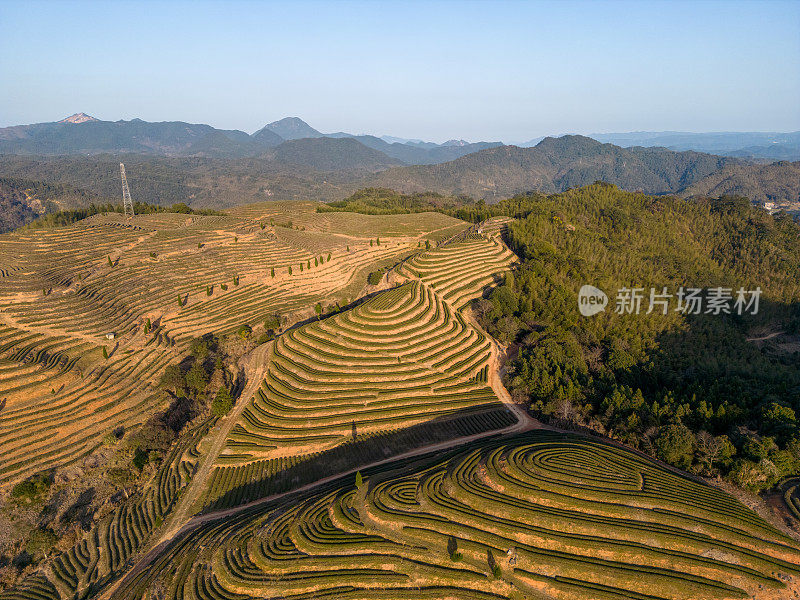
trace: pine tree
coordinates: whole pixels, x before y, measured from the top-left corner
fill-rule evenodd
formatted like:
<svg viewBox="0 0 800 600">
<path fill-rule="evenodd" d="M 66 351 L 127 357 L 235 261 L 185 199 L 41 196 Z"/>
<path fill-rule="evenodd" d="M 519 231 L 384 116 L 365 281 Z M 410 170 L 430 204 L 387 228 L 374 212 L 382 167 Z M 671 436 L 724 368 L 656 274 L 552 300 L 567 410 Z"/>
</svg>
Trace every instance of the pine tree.
<svg viewBox="0 0 800 600">
<path fill-rule="evenodd" d="M 106 346 L 103 346 L 102 349 L 102 354 L 104 359 L 108 359 L 109 357 L 108 351 Z"/>
<path fill-rule="evenodd" d="M 326 261 L 329 262 L 331 259 L 331 253 L 328 253 Z"/>
<path fill-rule="evenodd" d="M 363 479 L 362 474 L 358 470 L 355 476 L 355 482 L 356 488 L 361 488 L 363 484 Z"/>
<path fill-rule="evenodd" d="M 271 277 L 274 278 L 275 276 L 275 270 L 273 266 L 271 269 Z"/>
<path fill-rule="evenodd" d="M 452 561 L 459 561 L 462 555 L 458 551 L 458 546 L 457 539 L 453 536 L 449 536 L 447 544 L 447 551 Z"/>
<path fill-rule="evenodd" d="M 110 256 L 107 257 L 108 263 L 108 265 L 111 267 L 113 267 L 113 263 L 110 257 Z"/>
</svg>

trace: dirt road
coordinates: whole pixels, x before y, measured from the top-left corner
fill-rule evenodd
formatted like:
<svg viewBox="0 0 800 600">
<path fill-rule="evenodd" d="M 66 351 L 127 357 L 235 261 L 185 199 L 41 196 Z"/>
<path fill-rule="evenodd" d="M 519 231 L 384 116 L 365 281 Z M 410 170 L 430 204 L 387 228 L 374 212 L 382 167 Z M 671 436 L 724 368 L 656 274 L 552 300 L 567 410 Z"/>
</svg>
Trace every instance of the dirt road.
<svg viewBox="0 0 800 600">
<path fill-rule="evenodd" d="M 181 528 L 181 524 L 187 521 L 191 515 L 191 509 L 205 489 L 217 458 L 224 448 L 225 443 L 231 430 L 238 420 L 250 400 L 257 391 L 265 375 L 272 343 L 268 343 L 257 347 L 239 362 L 239 367 L 243 369 L 247 378 L 247 383 L 232 411 L 220 420 L 208 436 L 212 439 L 211 446 L 206 453 L 200 460 L 200 467 L 185 490 L 168 520 L 168 525 L 157 543 L 161 543 L 172 538 Z"/>
</svg>

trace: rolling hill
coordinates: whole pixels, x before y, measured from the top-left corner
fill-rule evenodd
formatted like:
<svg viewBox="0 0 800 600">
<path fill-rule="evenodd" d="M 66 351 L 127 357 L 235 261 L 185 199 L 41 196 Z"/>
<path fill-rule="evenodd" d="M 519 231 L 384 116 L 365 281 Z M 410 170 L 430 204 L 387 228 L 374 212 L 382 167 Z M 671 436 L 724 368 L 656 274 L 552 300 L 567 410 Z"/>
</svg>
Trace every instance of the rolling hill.
<svg viewBox="0 0 800 600">
<path fill-rule="evenodd" d="M 764 165 L 730 164 L 687 187 L 681 192 L 681 196 L 693 196 L 716 197 L 724 195 L 737 195 L 747 197 L 756 202 L 786 203 L 791 208 L 792 204 L 795 211 L 800 210 L 800 161 L 798 162 L 780 162 Z"/>
<path fill-rule="evenodd" d="M 378 174 L 369 180 L 370 185 L 393 188 L 403 192 L 425 191 L 430 190 L 442 193 L 461 194 L 492 200 L 531 190 L 552 193 L 602 180 L 630 190 L 640 189 L 648 193 L 660 194 L 676 192 L 731 163 L 736 163 L 734 159 L 693 152 L 674 152 L 662 149 L 631 148 L 625 149 L 581 136 L 566 136 L 559 138 L 546 138 L 532 148 L 509 146 L 488 149 L 437 165 L 396 168 Z"/>
<path fill-rule="evenodd" d="M 370 172 L 379 171 L 400 164 L 398 160 L 390 157 L 380 151 L 366 146 L 351 138 L 335 138 L 318 137 L 291 140 L 284 142 L 263 157 L 285 165 L 298 165 L 311 168 L 320 171 L 366 171 Z"/>
</svg>

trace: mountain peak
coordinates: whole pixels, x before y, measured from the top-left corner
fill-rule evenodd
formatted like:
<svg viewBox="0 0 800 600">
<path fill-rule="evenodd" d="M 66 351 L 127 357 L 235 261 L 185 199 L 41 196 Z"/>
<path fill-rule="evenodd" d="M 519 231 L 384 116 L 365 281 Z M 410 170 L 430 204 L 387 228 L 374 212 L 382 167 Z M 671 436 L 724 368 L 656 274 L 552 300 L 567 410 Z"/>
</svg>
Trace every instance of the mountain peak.
<svg viewBox="0 0 800 600">
<path fill-rule="evenodd" d="M 469 142 L 462 139 L 456 140 L 457 139 L 452 139 L 443 143 L 442 146 L 451 147 L 461 147 L 469 145 Z"/>
<path fill-rule="evenodd" d="M 67 123 L 78 124 L 93 121 L 99 121 L 95 118 L 82 112 L 74 114 L 59 121 L 59 123 Z"/>
<path fill-rule="evenodd" d="M 275 133 L 285 140 L 290 140 L 306 138 L 314 138 L 323 137 L 323 134 L 310 126 L 298 117 L 287 117 L 264 126 L 264 129 L 271 131 Z"/>
</svg>

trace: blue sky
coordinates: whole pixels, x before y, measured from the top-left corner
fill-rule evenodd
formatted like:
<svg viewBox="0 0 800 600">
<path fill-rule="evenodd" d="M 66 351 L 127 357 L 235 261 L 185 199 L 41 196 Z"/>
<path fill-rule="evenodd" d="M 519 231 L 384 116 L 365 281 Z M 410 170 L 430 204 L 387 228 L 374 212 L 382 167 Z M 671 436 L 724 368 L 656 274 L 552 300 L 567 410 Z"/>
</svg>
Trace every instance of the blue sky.
<svg viewBox="0 0 800 600">
<path fill-rule="evenodd" d="M 520 142 L 544 134 L 664 130 L 699 131 L 787 131 L 800 129 L 800 1 L 538 2 L 130 2 L 2 1 L 0 8 L 0 126 L 55 120 L 81 110 L 102 119 L 185 120 L 251 132 L 283 116 L 299 116 L 321 131 L 367 132 L 442 141 L 452 138 Z"/>
</svg>

